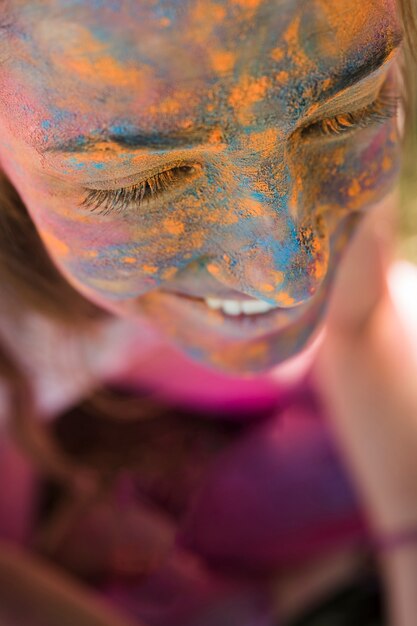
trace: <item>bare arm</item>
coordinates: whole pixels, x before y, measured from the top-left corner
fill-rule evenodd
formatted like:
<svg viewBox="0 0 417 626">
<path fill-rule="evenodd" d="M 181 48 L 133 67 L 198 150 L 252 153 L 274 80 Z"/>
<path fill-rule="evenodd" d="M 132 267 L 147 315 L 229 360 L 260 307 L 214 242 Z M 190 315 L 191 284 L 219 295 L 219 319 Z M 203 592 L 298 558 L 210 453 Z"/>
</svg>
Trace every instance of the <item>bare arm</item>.
<svg viewBox="0 0 417 626">
<path fill-rule="evenodd" d="M 82 587 L 68 576 L 56 569 L 16 548 L 6 544 L 0 544 L 0 623 L 12 626 L 137 626 L 144 626 L 119 614 L 98 596 Z"/>
<path fill-rule="evenodd" d="M 327 337 L 318 361 L 316 377 L 328 411 L 330 423 L 356 484 L 375 535 L 385 536 L 409 528 L 417 528 L 417 366 L 389 296 L 385 280 L 384 244 L 372 234 L 376 222 L 370 221 L 367 229 L 356 242 L 351 254 L 351 262 L 347 263 L 333 303 Z M 417 544 L 412 544 L 386 551 L 381 559 L 381 572 L 385 581 L 391 622 L 393 626 L 415 626 L 417 611 Z"/>
</svg>

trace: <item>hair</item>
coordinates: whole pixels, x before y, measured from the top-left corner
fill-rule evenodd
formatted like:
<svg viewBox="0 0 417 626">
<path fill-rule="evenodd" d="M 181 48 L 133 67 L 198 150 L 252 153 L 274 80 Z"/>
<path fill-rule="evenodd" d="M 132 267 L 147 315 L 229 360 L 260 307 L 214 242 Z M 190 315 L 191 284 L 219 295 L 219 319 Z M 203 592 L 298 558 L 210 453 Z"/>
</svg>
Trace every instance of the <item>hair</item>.
<svg viewBox="0 0 417 626">
<path fill-rule="evenodd" d="M 417 65 L 417 0 L 398 0 L 399 4 L 399 9 L 402 20 L 404 35 L 402 70 L 403 78 L 403 91 L 402 98 L 406 120 L 406 131 L 404 135 L 404 148 L 406 152 L 416 146 L 417 138 L 417 77 L 416 73 Z"/>
<path fill-rule="evenodd" d="M 417 0 L 400 0 L 399 6 L 401 14 L 405 36 L 405 43 L 403 53 L 403 100 L 406 125 L 403 142 L 403 159 L 401 193 L 401 213 L 399 217 L 400 235 L 399 245 L 401 254 L 408 258 L 415 263 L 417 262 L 416 242 L 417 224 L 417 175 L 415 162 L 417 147 Z"/>
<path fill-rule="evenodd" d="M 51 261 L 20 197 L 4 174 L 0 174 L 0 282 L 3 290 L 2 303 L 3 314 L 17 317 L 24 316 L 31 312 L 37 313 L 61 325 L 65 328 L 88 333 L 100 321 L 111 316 L 91 303 L 70 286 Z M 414 43 L 417 47 L 417 0 L 399 0 L 399 10 L 401 14 L 405 36 L 403 61 L 404 97 L 407 127 L 405 149 L 405 154 L 409 154 L 414 150 L 417 136 L 417 64 Z M 33 406 L 31 383 L 24 374 L 20 365 L 5 344 L 0 346 L 0 376 L 5 382 L 10 392 L 10 424 L 19 427 L 36 419 Z"/>
</svg>

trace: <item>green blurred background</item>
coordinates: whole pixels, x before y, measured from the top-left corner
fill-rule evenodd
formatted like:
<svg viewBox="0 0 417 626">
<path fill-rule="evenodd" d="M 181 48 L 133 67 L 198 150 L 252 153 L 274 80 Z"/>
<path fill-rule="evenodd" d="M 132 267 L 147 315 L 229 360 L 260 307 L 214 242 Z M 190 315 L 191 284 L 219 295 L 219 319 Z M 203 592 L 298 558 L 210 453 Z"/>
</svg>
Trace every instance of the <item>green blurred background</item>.
<svg viewBox="0 0 417 626">
<path fill-rule="evenodd" d="M 399 248 L 399 254 L 412 262 L 417 263 L 417 161 L 417 131 L 412 131 L 416 133 L 416 137 L 407 142 L 400 189 L 401 195 L 400 229 Z"/>
</svg>

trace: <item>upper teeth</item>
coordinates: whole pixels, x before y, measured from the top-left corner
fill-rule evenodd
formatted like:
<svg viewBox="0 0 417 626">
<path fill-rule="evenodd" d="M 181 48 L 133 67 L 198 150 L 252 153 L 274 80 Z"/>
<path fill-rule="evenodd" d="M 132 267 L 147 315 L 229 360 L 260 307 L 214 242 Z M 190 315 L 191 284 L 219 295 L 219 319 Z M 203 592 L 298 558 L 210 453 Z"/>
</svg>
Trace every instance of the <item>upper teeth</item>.
<svg viewBox="0 0 417 626">
<path fill-rule="evenodd" d="M 234 300 L 228 299 L 206 298 L 205 301 L 209 308 L 216 310 L 221 309 L 226 315 L 236 316 L 242 314 L 248 315 L 261 314 L 276 308 L 276 305 L 271 305 L 264 301 L 256 299 L 248 300 Z"/>
</svg>

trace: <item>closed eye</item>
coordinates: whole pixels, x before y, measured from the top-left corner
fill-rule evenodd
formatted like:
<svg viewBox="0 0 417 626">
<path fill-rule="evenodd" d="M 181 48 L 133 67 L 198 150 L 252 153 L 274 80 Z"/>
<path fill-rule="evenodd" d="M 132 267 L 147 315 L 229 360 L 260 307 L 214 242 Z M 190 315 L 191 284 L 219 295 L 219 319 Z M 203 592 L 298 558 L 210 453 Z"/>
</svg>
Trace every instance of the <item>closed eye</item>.
<svg viewBox="0 0 417 626">
<path fill-rule="evenodd" d="M 184 183 L 188 182 L 196 176 L 197 172 L 200 168 L 195 165 L 179 165 L 155 174 L 134 185 L 114 190 L 92 189 L 86 189 L 86 198 L 81 202 L 81 206 L 100 215 L 107 215 L 113 212 L 122 213 L 132 207 L 137 208 L 153 199 L 164 195 L 178 187 L 183 187 Z"/>
<path fill-rule="evenodd" d="M 382 123 L 391 118 L 395 117 L 398 107 L 399 99 L 398 95 L 393 92 L 390 87 L 383 86 L 377 98 L 370 104 L 357 110 L 339 114 L 332 117 L 322 119 L 305 126 L 301 130 L 301 137 L 308 139 L 321 138 L 325 137 L 329 138 L 343 136 L 350 134 L 359 129 Z"/>
</svg>

